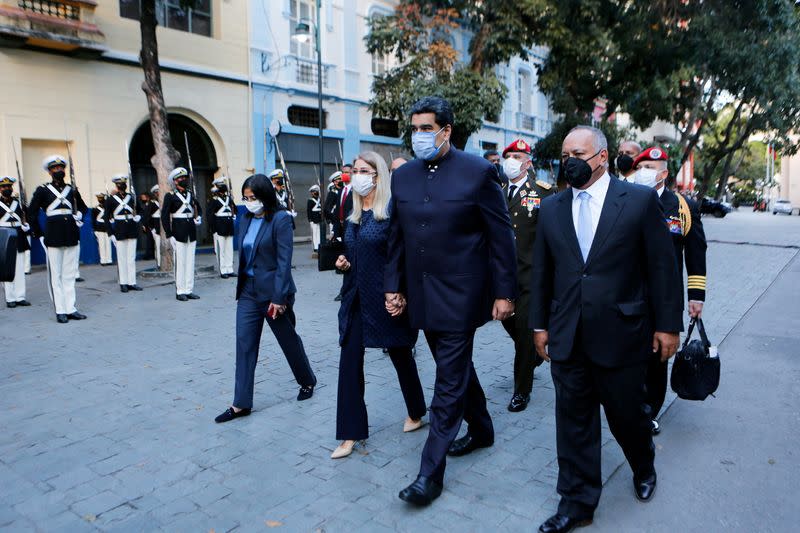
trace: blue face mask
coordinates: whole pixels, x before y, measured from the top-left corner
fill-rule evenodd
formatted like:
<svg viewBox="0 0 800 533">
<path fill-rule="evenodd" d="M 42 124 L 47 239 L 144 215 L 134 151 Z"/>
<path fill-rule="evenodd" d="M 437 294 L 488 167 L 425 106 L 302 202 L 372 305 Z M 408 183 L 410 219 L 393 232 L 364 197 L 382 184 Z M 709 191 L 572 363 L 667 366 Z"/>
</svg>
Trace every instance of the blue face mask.
<svg viewBox="0 0 800 533">
<path fill-rule="evenodd" d="M 435 143 L 435 136 L 444 129 L 444 127 L 436 132 L 416 132 L 412 133 L 412 148 L 416 157 L 423 160 L 430 160 L 435 158 L 445 141 L 437 147 Z"/>
</svg>

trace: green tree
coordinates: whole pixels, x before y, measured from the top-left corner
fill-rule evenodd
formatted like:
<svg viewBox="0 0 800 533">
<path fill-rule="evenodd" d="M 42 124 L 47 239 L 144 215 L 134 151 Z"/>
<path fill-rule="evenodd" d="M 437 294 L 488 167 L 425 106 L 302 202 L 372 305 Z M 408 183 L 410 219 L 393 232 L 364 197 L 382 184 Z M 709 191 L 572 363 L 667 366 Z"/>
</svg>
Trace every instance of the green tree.
<svg viewBox="0 0 800 533">
<path fill-rule="evenodd" d="M 369 53 L 379 55 L 392 55 L 397 58 L 399 66 L 375 78 L 370 106 L 373 115 L 398 120 L 406 145 L 411 146 L 406 113 L 412 103 L 423 96 L 438 95 L 450 100 L 456 116 L 452 140 L 456 146 L 463 147 L 471 134 L 481 128 L 484 119 L 497 121 L 508 90 L 496 76 L 495 67 L 516 55 L 527 57 L 527 49 L 534 45 L 533 33 L 529 31 L 534 19 L 516 9 L 517 3 L 510 0 L 497 0 L 493 2 L 477 2 L 465 0 L 431 0 L 423 1 L 401 0 L 392 15 L 376 17 L 369 21 L 370 31 L 365 40 Z M 452 44 L 452 35 L 456 30 L 470 32 L 469 58 L 461 62 Z"/>
</svg>

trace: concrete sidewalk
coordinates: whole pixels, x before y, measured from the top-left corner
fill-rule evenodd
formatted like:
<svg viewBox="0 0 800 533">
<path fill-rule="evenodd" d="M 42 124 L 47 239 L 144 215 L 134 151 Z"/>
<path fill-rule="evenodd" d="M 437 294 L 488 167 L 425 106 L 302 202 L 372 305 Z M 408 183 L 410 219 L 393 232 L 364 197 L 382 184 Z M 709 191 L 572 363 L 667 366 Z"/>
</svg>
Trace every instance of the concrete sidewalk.
<svg viewBox="0 0 800 533">
<path fill-rule="evenodd" d="M 658 492 L 649 504 L 641 504 L 634 499 L 629 468 L 623 464 L 607 483 L 595 519 L 596 531 L 700 532 L 737 531 L 748 532 L 797 531 L 800 523 L 800 482 L 800 454 L 796 451 L 800 437 L 800 263 L 800 254 L 796 256 L 719 346 L 722 368 L 721 385 L 715 397 L 702 402 L 676 400 L 661 417 L 663 432 L 656 438 L 657 450 Z"/>
</svg>

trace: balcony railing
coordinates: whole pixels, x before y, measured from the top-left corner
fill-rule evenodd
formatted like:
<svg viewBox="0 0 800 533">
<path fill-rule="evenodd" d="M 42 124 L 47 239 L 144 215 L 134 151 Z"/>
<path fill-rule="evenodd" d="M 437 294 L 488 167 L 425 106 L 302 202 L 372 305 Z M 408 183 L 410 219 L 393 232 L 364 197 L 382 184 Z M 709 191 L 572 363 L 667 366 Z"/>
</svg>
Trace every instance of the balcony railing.
<svg viewBox="0 0 800 533">
<path fill-rule="evenodd" d="M 0 0 L 0 47 L 13 47 L 28 46 L 40 48 L 48 48 L 81 55 L 100 55 L 104 50 L 105 37 L 95 22 L 95 9 L 98 3 L 94 0 Z"/>
<path fill-rule="evenodd" d="M 317 62 L 296 56 L 286 56 L 284 59 L 284 64 L 294 70 L 293 71 L 292 81 L 306 85 L 310 85 L 316 87 L 318 81 Z M 322 84 L 325 89 L 330 87 L 330 79 L 331 66 L 322 64 Z"/>
<path fill-rule="evenodd" d="M 520 112 L 516 114 L 517 121 L 516 125 L 518 129 L 528 130 L 531 131 L 535 131 L 536 119 L 534 116 L 530 115 Z"/>
</svg>

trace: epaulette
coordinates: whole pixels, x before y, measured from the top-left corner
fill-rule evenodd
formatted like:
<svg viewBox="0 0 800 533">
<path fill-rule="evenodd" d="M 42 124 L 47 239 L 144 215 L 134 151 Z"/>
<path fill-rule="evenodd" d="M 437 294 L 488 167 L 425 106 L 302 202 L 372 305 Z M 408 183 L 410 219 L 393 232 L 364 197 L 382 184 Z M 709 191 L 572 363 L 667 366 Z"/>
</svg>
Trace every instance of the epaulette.
<svg viewBox="0 0 800 533">
<path fill-rule="evenodd" d="M 551 184 L 540 180 L 536 180 L 536 184 L 546 190 L 550 190 L 552 187 L 552 185 Z"/>
</svg>

